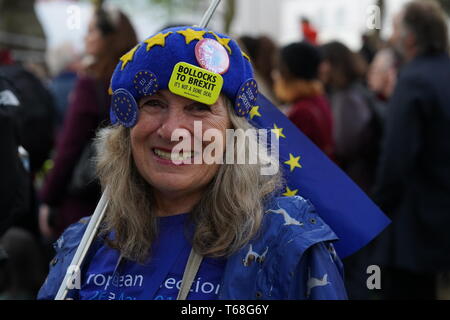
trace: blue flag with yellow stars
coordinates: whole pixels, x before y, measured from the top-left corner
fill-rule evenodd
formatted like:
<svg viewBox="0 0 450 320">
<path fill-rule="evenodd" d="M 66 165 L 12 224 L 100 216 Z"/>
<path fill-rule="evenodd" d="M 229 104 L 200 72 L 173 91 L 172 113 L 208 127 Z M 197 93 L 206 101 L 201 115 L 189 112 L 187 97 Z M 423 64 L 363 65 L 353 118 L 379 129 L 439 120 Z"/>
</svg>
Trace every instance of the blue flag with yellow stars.
<svg viewBox="0 0 450 320">
<path fill-rule="evenodd" d="M 272 130 L 278 139 L 280 163 L 284 168 L 286 183 L 283 195 L 288 196 L 299 195 L 311 201 L 318 213 L 333 230 L 340 239 L 335 245 L 338 255 L 343 258 L 355 252 L 367 244 L 391 222 L 384 214 L 352 180 L 313 143 L 280 111 L 269 100 L 259 93 L 256 105 L 250 111 L 250 122 L 256 127 Z"/>
</svg>

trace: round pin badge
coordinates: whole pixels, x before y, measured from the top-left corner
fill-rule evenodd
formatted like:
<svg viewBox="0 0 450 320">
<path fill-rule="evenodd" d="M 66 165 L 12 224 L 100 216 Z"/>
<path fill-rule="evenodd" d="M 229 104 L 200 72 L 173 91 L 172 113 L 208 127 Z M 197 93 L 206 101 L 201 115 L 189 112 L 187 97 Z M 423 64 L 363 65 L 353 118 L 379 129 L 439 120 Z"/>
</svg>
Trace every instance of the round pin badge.
<svg viewBox="0 0 450 320">
<path fill-rule="evenodd" d="M 197 43 L 195 47 L 195 55 L 197 61 L 201 67 L 210 71 L 220 74 L 224 74 L 228 70 L 230 63 L 229 57 L 227 52 L 225 48 L 217 41 L 213 39 L 208 38 L 204 38 Z"/>
<path fill-rule="evenodd" d="M 248 79 L 239 88 L 237 97 L 235 103 L 235 111 L 238 116 L 247 116 L 251 109 L 255 105 L 257 98 L 258 93 L 257 82 L 253 79 Z"/>
<path fill-rule="evenodd" d="M 137 93 L 141 96 L 145 96 L 152 95 L 158 91 L 159 87 L 157 79 L 155 75 L 155 74 L 150 71 L 140 71 L 135 74 L 133 81 L 133 86 Z"/>
<path fill-rule="evenodd" d="M 137 116 L 138 108 L 137 104 L 134 98 L 128 90 L 121 88 L 114 91 L 112 98 L 112 104 L 111 106 L 114 113 L 115 117 L 118 122 L 126 127 L 132 127 L 136 124 L 137 120 Z"/>
</svg>

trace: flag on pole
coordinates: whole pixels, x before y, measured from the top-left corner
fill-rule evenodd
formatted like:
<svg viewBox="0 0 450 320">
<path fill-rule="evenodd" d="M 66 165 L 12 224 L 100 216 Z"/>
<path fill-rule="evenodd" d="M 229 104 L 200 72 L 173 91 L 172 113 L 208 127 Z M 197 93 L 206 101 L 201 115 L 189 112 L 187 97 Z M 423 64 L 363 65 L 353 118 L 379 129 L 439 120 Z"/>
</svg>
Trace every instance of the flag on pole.
<svg viewBox="0 0 450 320">
<path fill-rule="evenodd" d="M 278 140 L 280 163 L 284 168 L 286 183 L 283 195 L 288 196 L 299 195 L 311 201 L 318 213 L 333 230 L 340 239 L 335 245 L 337 252 L 343 258 L 357 251 L 368 243 L 382 231 L 391 222 L 386 216 L 348 176 L 316 146 L 276 107 L 265 97 L 260 92 L 256 104 L 250 111 L 250 121 L 255 127 L 269 129 L 274 133 Z"/>
</svg>

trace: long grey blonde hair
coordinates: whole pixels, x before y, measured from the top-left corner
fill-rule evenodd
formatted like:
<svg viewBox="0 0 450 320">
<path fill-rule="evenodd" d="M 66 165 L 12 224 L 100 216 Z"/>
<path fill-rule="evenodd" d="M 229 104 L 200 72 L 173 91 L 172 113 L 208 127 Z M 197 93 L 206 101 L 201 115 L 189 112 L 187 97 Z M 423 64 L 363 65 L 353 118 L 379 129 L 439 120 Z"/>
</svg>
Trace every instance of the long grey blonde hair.
<svg viewBox="0 0 450 320">
<path fill-rule="evenodd" d="M 273 175 L 261 175 L 262 163 L 255 164 L 221 164 L 216 175 L 205 189 L 203 196 L 190 213 L 196 227 L 191 239 L 194 250 L 203 255 L 214 257 L 228 256 L 240 249 L 257 235 L 264 213 L 264 203 L 276 192 L 280 190 L 282 183 L 282 176 L 279 171 Z M 103 190 L 108 185 L 109 193 L 109 202 L 102 228 L 102 234 L 114 233 L 113 239 L 108 241 L 110 246 L 119 250 L 123 257 L 132 260 L 142 262 L 147 259 L 152 244 L 158 233 L 157 223 L 152 196 L 152 188 L 139 173 L 135 165 L 131 151 L 130 130 L 122 126 L 110 126 L 99 131 L 97 135 L 97 170 Z M 236 116 L 230 105 L 226 107 L 234 129 L 254 129 L 245 118 Z M 260 151 L 267 150 L 267 145 L 256 142 Z M 233 141 L 235 152 L 242 152 Z M 271 158 L 270 161 L 274 162 L 279 160 Z M 268 151 L 261 153 L 267 155 Z"/>
</svg>

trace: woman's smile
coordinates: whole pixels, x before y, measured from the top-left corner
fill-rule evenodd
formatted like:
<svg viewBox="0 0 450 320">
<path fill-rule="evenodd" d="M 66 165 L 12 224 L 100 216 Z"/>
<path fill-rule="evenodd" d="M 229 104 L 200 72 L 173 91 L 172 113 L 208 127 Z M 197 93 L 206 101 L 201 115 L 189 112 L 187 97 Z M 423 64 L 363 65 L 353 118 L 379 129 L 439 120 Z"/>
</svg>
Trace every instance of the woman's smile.
<svg viewBox="0 0 450 320">
<path fill-rule="evenodd" d="M 194 163 L 193 158 L 200 153 L 192 151 L 175 152 L 171 149 L 154 147 L 150 149 L 157 162 L 163 165 L 177 165 L 177 166 L 190 164 Z"/>
<path fill-rule="evenodd" d="M 212 106 L 203 105 L 189 99 L 178 96 L 167 90 L 162 90 L 151 96 L 142 98 L 139 102 L 139 116 L 138 121 L 131 131 L 132 154 L 139 172 L 152 187 L 157 191 L 174 193 L 199 191 L 204 189 L 216 175 L 220 165 L 215 163 L 210 164 L 203 162 L 203 151 L 210 141 L 202 141 L 204 134 L 207 130 L 214 129 L 221 138 L 225 137 L 226 129 L 230 128 L 231 124 L 225 100 L 221 98 Z M 218 155 L 224 155 L 224 147 L 215 149 Z"/>
</svg>

